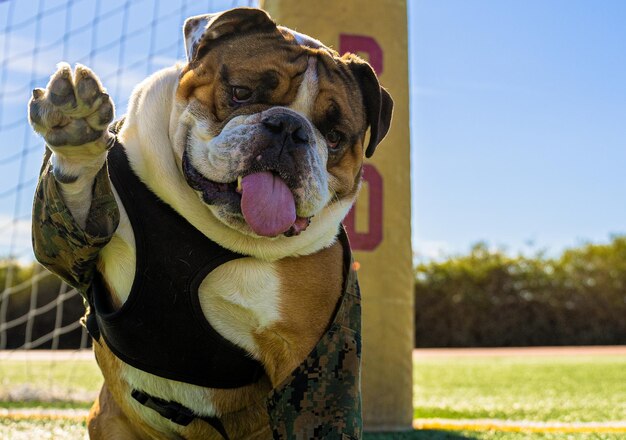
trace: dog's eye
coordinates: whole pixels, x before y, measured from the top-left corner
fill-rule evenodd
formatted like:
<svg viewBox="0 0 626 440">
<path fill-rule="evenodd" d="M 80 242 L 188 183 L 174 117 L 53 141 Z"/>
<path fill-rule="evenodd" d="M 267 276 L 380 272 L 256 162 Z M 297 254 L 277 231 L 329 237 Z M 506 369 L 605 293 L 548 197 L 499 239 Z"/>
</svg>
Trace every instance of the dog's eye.
<svg viewBox="0 0 626 440">
<path fill-rule="evenodd" d="M 252 96 L 252 90 L 246 87 L 233 86 L 231 92 L 232 100 L 237 103 L 244 103 L 248 101 Z"/>
<path fill-rule="evenodd" d="M 325 136 L 328 146 L 331 149 L 336 149 L 339 145 L 342 139 L 341 133 L 335 130 L 330 130 L 332 131 L 327 132 Z"/>
</svg>

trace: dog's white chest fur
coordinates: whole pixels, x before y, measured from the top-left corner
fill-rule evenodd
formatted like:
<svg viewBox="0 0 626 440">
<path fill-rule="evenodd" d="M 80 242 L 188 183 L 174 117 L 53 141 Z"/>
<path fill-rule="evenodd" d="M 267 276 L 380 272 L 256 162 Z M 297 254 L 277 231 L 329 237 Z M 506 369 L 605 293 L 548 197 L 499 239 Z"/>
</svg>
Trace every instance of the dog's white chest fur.
<svg viewBox="0 0 626 440">
<path fill-rule="evenodd" d="M 199 290 L 200 303 L 205 316 L 214 328 L 229 340 L 242 347 L 254 356 L 259 358 L 259 350 L 254 338 L 255 333 L 271 325 L 279 320 L 280 316 L 279 306 L 280 302 L 280 283 L 273 263 L 261 261 L 253 258 L 244 258 L 226 263 L 212 271 L 201 284 Z"/>
</svg>

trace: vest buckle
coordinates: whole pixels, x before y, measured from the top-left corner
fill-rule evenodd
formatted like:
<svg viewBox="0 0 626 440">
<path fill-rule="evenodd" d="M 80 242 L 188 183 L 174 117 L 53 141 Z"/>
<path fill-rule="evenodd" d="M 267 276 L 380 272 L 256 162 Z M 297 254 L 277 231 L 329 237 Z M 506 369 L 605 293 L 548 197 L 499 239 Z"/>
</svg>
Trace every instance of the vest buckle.
<svg viewBox="0 0 626 440">
<path fill-rule="evenodd" d="M 151 396 L 139 390 L 133 390 L 130 395 L 141 404 L 155 411 L 165 418 L 181 426 L 188 426 L 196 417 L 190 409 L 176 402 L 168 401 Z"/>
</svg>

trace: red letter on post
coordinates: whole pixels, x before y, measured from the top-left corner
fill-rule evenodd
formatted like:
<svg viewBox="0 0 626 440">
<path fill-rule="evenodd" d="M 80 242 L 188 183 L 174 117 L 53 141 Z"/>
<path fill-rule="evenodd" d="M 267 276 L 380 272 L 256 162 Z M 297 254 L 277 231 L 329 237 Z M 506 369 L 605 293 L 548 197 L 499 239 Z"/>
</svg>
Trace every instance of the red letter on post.
<svg viewBox="0 0 626 440">
<path fill-rule="evenodd" d="M 381 47 L 374 38 L 368 36 L 358 35 L 340 34 L 339 41 L 339 52 L 342 54 L 348 52 L 354 53 L 361 52 L 367 53 L 369 57 L 369 62 L 378 76 L 383 72 L 383 51 Z"/>
<path fill-rule="evenodd" d="M 355 211 L 354 206 L 343 221 L 350 238 L 351 244 L 354 250 L 372 251 L 382 242 L 383 236 L 383 180 L 381 175 L 372 164 L 364 164 L 363 178 L 369 187 L 369 203 L 368 208 L 369 222 L 369 231 L 365 233 L 357 232 L 355 228 Z M 383 71 L 383 50 L 376 40 L 370 36 L 360 35 L 340 34 L 339 41 L 339 53 L 349 52 L 354 53 L 362 52 L 368 54 L 369 62 L 379 76 Z"/>
<path fill-rule="evenodd" d="M 373 165 L 366 163 L 363 167 L 363 179 L 369 187 L 369 202 L 368 206 L 369 224 L 369 231 L 365 233 L 357 232 L 355 226 L 355 210 L 353 206 L 344 220 L 344 224 L 350 239 L 351 246 L 354 250 L 371 251 L 375 249 L 382 241 L 383 237 L 383 180 L 381 175 Z"/>
</svg>

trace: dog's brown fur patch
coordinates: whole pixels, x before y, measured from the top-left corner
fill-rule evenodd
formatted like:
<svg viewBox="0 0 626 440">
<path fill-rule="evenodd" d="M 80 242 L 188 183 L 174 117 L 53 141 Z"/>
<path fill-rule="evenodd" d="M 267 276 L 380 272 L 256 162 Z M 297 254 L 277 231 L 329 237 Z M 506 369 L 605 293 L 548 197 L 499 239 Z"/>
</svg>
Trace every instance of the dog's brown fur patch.
<svg viewBox="0 0 626 440">
<path fill-rule="evenodd" d="M 342 290 L 342 247 L 338 242 L 334 245 L 313 255 L 283 259 L 276 264 L 281 282 L 281 301 L 280 305 L 281 321 L 254 336 L 261 350 L 265 367 L 273 386 L 277 385 L 307 357 L 327 327 Z"/>
</svg>

